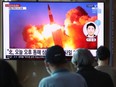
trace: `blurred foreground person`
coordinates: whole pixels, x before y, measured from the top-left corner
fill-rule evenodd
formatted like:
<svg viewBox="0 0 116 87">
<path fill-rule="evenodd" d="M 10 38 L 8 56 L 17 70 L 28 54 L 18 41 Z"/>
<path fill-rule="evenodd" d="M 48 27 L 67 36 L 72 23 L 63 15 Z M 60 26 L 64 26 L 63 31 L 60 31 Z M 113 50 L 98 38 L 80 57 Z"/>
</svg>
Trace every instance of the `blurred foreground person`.
<svg viewBox="0 0 116 87">
<path fill-rule="evenodd" d="M 109 66 L 110 55 L 110 51 L 107 47 L 103 46 L 100 46 L 97 50 L 96 55 L 97 53 L 96 57 L 97 55 L 98 62 L 98 66 L 94 67 L 97 69 L 104 72 L 108 73 L 111 77 L 113 81 L 114 85 L 114 87 L 116 87 L 116 69 L 112 68 L 114 67 Z"/>
<path fill-rule="evenodd" d="M 66 67 L 66 62 L 67 64 L 65 53 L 62 47 L 57 45 L 53 46 L 47 49 L 45 60 L 45 66 L 48 72 L 49 74 L 50 72 L 50 76 L 43 78 L 40 82 L 38 87 L 87 87 L 87 85 L 84 79 L 81 75 L 74 73 L 70 72 Z"/>
<path fill-rule="evenodd" d="M 10 64 L 4 60 L 0 59 L 0 87 L 22 87 L 22 86 L 19 81 L 15 71 L 14 70 Z"/>
<path fill-rule="evenodd" d="M 93 65 L 94 61 L 94 57 L 93 56 L 89 50 L 84 48 L 79 48 L 81 49 L 77 49 L 74 54 L 71 61 L 72 61 L 72 62 L 76 67 L 78 69 L 77 72 L 78 73 L 84 77 L 87 83 L 88 87 L 114 87 L 113 84 L 111 77 L 110 78 L 109 74 L 96 70 Z"/>
</svg>

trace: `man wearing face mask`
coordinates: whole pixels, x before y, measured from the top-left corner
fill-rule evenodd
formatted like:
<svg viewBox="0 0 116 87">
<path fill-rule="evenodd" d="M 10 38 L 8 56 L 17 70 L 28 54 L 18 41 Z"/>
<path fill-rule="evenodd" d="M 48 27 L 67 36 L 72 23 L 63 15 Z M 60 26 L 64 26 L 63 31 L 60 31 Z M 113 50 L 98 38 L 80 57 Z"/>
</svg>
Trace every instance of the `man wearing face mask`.
<svg viewBox="0 0 116 87">
<path fill-rule="evenodd" d="M 45 58 L 45 66 L 48 72 L 49 74 L 50 72 L 50 76 L 43 78 L 40 82 L 38 86 L 39 87 L 87 87 L 87 85 L 84 78 L 78 74 L 70 72 L 66 67 L 67 62 L 66 59 L 65 52 L 61 46 L 56 45 L 54 46 L 53 46 L 47 49 L 46 55 Z"/>
</svg>

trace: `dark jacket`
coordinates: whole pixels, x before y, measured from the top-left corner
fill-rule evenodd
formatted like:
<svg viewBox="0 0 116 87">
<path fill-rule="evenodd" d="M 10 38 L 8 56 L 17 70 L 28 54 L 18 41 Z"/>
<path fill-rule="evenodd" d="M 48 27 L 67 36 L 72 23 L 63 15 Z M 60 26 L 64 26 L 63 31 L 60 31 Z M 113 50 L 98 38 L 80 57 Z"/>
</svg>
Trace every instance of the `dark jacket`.
<svg viewBox="0 0 116 87">
<path fill-rule="evenodd" d="M 80 69 L 76 72 L 82 75 L 85 79 L 87 83 L 88 87 L 114 87 L 111 77 L 110 78 L 109 74 L 102 72 L 97 70 L 91 66 L 86 67 L 88 66 L 84 67 L 78 68 Z"/>
</svg>

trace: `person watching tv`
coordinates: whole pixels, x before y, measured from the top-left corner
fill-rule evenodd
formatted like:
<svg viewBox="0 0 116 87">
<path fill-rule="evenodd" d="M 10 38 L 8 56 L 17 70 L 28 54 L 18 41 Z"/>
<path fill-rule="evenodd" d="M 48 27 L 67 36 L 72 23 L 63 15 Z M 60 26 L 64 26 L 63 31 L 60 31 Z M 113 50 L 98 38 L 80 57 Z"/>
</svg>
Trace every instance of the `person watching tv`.
<svg viewBox="0 0 116 87">
<path fill-rule="evenodd" d="M 67 64 L 66 66 L 67 62 L 66 59 L 65 52 L 61 46 L 57 45 L 53 46 L 52 46 L 48 48 L 46 53 L 45 60 L 45 66 L 48 72 L 49 74 L 50 72 L 50 76 L 43 78 L 40 82 L 38 86 L 39 87 L 87 87 L 86 81 L 85 80 L 81 75 L 74 73 L 71 72 L 66 68 Z"/>
<path fill-rule="evenodd" d="M 103 72 L 104 72 L 108 73 L 111 77 L 113 81 L 114 85 L 114 87 L 116 87 L 116 69 L 111 66 L 109 66 L 110 56 L 110 50 L 105 46 L 101 46 L 97 49 L 96 54 L 96 56 L 98 60 L 98 66 L 94 67 L 97 69 Z"/>
<path fill-rule="evenodd" d="M 114 87 L 112 80 L 109 74 L 99 71 L 98 70 L 94 68 L 93 64 L 95 61 L 93 56 L 91 52 L 87 49 L 83 48 L 80 48 L 76 50 L 71 60 L 74 65 L 74 67 L 75 65 L 77 69 L 77 73 L 83 76 L 85 79 L 87 83 L 88 87 Z"/>
</svg>

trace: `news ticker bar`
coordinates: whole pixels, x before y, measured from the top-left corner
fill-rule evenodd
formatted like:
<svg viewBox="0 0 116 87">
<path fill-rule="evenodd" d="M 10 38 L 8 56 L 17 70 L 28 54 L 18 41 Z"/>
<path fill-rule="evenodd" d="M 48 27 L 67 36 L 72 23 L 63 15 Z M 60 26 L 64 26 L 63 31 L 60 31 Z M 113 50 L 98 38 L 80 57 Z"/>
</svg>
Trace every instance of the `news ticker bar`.
<svg viewBox="0 0 116 87">
<path fill-rule="evenodd" d="M 32 56 L 28 55 L 6 55 L 6 58 L 4 59 L 26 59 L 24 58 L 30 59 L 34 59 L 45 58 L 44 56 L 34 56 L 30 55 Z"/>
<path fill-rule="evenodd" d="M 46 50 L 47 49 L 6 49 L 5 54 L 5 55 L 10 57 L 11 56 L 16 56 L 14 55 L 19 56 L 21 57 L 22 56 L 31 56 L 29 57 L 33 56 L 37 57 L 38 56 L 45 56 Z M 65 50 L 66 56 L 72 56 L 75 50 Z"/>
</svg>

